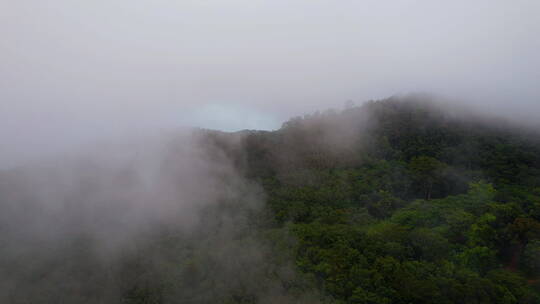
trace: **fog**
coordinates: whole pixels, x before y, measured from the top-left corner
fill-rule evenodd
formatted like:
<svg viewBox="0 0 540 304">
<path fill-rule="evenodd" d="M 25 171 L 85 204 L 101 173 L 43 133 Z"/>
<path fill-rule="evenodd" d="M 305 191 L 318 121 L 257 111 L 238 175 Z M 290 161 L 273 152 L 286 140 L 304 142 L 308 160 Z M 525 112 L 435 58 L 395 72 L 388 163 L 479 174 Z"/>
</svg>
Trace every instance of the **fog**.
<svg viewBox="0 0 540 304">
<path fill-rule="evenodd" d="M 86 149 L 84 153 L 19 169 L 0 172 L 0 228 L 3 251 L 0 257 L 0 302 L 5 303 L 51 303 L 61 301 L 73 303 L 116 303 L 159 296 L 160 303 L 213 303 L 217 298 L 227 302 L 239 296 L 253 297 L 261 303 L 319 303 L 311 296 L 317 293 L 304 290 L 300 295 L 289 292 L 280 282 L 294 282 L 298 276 L 288 261 L 276 262 L 280 255 L 258 236 L 257 231 L 264 208 L 264 195 L 259 185 L 243 177 L 240 168 L 203 132 L 180 132 L 137 138 Z M 227 145 L 237 147 L 239 138 L 228 138 Z"/>
<path fill-rule="evenodd" d="M 249 179 L 241 167 L 246 147 L 271 160 L 280 182 L 307 183 L 309 172 L 279 174 L 310 161 L 358 161 L 355 149 L 368 137 L 356 132 L 367 126 L 368 118 L 335 121 L 335 112 L 323 110 L 394 96 L 433 96 L 448 109 L 461 109 L 464 105 L 476 111 L 534 123 L 540 115 L 540 1 L 431 1 L 229 0 L 155 0 L 106 0 L 80 1 L 0 0 L 0 244 L 4 248 L 0 260 L 0 303 L 59 302 L 114 303 L 131 298 L 157 302 L 209 303 L 214 300 L 271 303 L 314 303 L 325 298 L 313 290 L 309 279 L 301 278 L 288 254 L 295 240 L 279 234 L 288 231 L 265 223 L 270 221 L 261 184 Z M 234 131 L 246 129 L 275 130 L 291 117 L 314 113 L 311 121 L 290 120 L 291 133 L 257 137 L 241 143 L 246 133 L 224 135 L 220 146 L 210 140 L 221 135 L 196 128 Z M 273 249 L 272 239 L 280 241 L 283 250 Z M 315 160 L 306 158 L 305 150 L 314 153 Z M 147 299 L 154 295 L 164 295 L 165 299 Z M 226 149 L 237 152 L 233 160 Z"/>
<path fill-rule="evenodd" d="M 540 94 L 540 3 L 536 1 L 452 1 L 448 3 L 429 1 L 338 1 L 306 0 L 286 1 L 204 0 L 113 1 L 21 0 L 0 2 L 0 136 L 1 140 L 0 167 L 12 167 L 46 155 L 52 155 L 103 138 L 121 137 L 146 131 L 167 130 L 185 126 L 194 126 L 227 130 L 252 129 L 276 129 L 289 117 L 331 107 L 341 107 L 348 99 L 357 102 L 411 92 L 427 92 L 493 111 L 519 117 L 536 118 Z"/>
</svg>

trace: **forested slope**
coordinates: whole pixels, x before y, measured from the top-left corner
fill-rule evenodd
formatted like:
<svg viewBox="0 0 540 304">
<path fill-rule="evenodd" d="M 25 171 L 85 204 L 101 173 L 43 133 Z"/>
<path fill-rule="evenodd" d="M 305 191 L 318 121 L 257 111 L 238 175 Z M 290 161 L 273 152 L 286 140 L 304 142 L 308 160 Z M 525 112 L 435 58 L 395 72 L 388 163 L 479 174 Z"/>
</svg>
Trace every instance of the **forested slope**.
<svg viewBox="0 0 540 304">
<path fill-rule="evenodd" d="M 280 130 L 273 132 L 253 132 L 245 137 L 244 150 L 247 155 L 243 161 L 249 175 L 262 183 L 268 194 L 268 206 L 275 215 L 274 227 L 286 227 L 298 241 L 293 249 L 296 265 L 301 272 L 309 274 L 322 290 L 337 300 L 349 303 L 539 303 L 540 241 L 540 145 L 537 131 L 498 119 L 491 119 L 421 100 L 392 98 L 346 109 L 340 112 L 328 111 L 290 120 Z"/>
<path fill-rule="evenodd" d="M 2 237 L 0 299 L 7 303 L 401 303 L 540 303 L 540 136 L 536 130 L 501 120 L 447 108 L 427 100 L 410 97 L 374 101 L 339 111 L 331 110 L 289 120 L 277 131 L 245 131 L 234 133 L 198 130 L 197 167 L 177 155 L 183 142 L 174 145 L 159 162 L 150 191 L 143 190 L 146 183 L 132 166 L 115 170 L 90 164 L 73 170 L 53 189 L 62 189 L 73 184 L 68 192 L 36 191 L 36 185 L 59 179 L 57 171 L 39 171 L 46 182 L 35 182 L 35 171 L 4 172 L 0 176 L 1 233 Z M 76 210 L 69 216 L 41 207 L 43 192 L 63 202 L 59 210 Z M 35 233 L 53 228 L 63 232 L 50 237 Z M 174 208 L 188 192 L 191 203 L 179 209 Z M 125 218 L 125 212 L 148 205 L 152 207 Z M 36 218 L 47 218 L 42 224 Z"/>
</svg>

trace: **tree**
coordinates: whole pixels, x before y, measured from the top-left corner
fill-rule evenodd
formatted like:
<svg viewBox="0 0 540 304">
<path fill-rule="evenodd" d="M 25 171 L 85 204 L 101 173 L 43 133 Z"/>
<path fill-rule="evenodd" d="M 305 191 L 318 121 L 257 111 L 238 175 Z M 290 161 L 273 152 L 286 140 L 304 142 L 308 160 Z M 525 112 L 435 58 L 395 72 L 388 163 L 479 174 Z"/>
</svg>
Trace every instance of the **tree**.
<svg viewBox="0 0 540 304">
<path fill-rule="evenodd" d="M 535 240 L 528 243 L 525 248 L 523 255 L 523 259 L 522 260 L 523 266 L 527 272 L 533 275 L 537 275 L 540 274 L 540 240 Z"/>
<path fill-rule="evenodd" d="M 409 168 L 412 174 L 413 179 L 417 185 L 422 191 L 423 195 L 426 200 L 430 200 L 432 195 L 433 186 L 441 181 L 443 175 L 444 169 L 448 166 L 443 163 L 432 157 L 426 156 L 420 156 L 418 157 L 414 157 L 409 164 Z"/>
</svg>

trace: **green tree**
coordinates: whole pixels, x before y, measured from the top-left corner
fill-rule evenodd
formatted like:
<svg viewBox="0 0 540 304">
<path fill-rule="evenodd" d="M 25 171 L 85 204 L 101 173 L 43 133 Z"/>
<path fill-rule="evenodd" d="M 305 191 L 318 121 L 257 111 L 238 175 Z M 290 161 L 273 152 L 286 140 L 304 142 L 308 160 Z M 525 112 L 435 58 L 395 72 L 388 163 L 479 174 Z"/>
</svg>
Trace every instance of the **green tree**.
<svg viewBox="0 0 540 304">
<path fill-rule="evenodd" d="M 422 190 L 423 196 L 426 200 L 430 200 L 432 196 L 433 189 L 436 184 L 440 183 L 443 176 L 444 170 L 447 166 L 447 165 L 432 157 L 426 156 L 420 156 L 418 157 L 414 157 L 409 164 L 409 168 L 412 174 L 413 179 L 418 187 Z"/>
</svg>

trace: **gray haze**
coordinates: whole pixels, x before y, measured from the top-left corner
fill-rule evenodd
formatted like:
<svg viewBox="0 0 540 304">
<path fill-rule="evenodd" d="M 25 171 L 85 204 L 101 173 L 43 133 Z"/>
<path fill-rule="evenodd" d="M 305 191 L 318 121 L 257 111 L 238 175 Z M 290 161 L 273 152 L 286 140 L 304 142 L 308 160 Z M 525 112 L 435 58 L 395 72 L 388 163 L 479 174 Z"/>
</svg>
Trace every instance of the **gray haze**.
<svg viewBox="0 0 540 304">
<path fill-rule="evenodd" d="M 502 1 L 431 1 L 229 0 L 158 0 L 154 1 L 126 0 L 71 1 L 67 0 L 0 0 L 0 167 L 9 167 L 102 138 L 187 126 L 198 126 L 225 130 L 252 129 L 275 129 L 290 116 L 330 107 L 340 107 L 346 100 L 361 101 L 410 92 L 429 92 L 494 111 L 524 117 L 537 117 L 540 101 L 540 2 L 535 0 Z"/>
<path fill-rule="evenodd" d="M 0 172 L 0 242 L 3 248 L 0 259 L 0 303 L 120 303 L 133 285 L 166 283 L 161 292 L 164 303 L 214 303 L 242 293 L 255 297 L 259 303 L 319 303 L 315 290 L 294 295 L 275 280 L 294 281 L 298 276 L 290 262 L 276 262 L 277 254 L 258 235 L 255 228 L 265 205 L 261 187 L 246 179 L 222 150 L 197 132 L 168 134 L 113 143 L 89 149 L 85 153 L 55 162 L 49 162 L 29 168 Z M 234 147 L 241 142 L 239 138 L 229 138 L 228 144 Z M 200 276 L 211 276 L 203 281 Z"/>
</svg>

